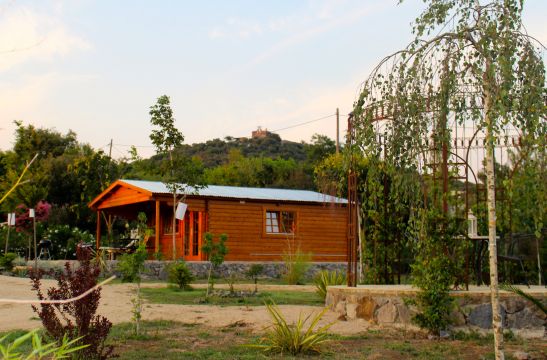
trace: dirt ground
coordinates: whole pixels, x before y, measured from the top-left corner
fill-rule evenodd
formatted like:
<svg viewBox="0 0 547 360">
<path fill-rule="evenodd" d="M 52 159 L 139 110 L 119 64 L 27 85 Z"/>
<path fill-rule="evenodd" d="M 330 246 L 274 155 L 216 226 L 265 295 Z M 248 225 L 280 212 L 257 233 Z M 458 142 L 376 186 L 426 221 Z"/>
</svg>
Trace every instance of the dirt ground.
<svg viewBox="0 0 547 360">
<path fill-rule="evenodd" d="M 179 321 L 184 323 L 201 324 L 216 328 L 222 328 L 238 322 L 245 322 L 248 328 L 255 331 L 261 331 L 270 324 L 271 320 L 264 306 L 255 306 L 251 307 L 235 306 L 224 307 L 207 305 L 191 305 L 153 304 L 145 303 L 143 315 L 143 320 L 164 320 Z M 135 288 L 135 284 L 112 284 L 103 287 L 101 302 L 98 313 L 105 316 L 115 324 L 131 321 L 131 297 Z M 0 331 L 6 331 L 16 329 L 33 329 L 41 326 L 41 322 L 28 304 L 13 304 L 1 302 L 0 307 Z M 27 299 L 32 300 L 36 298 L 30 287 L 30 280 L 23 278 L 0 276 L 0 299 Z M 369 323 L 363 320 L 353 320 L 351 321 L 338 321 L 331 327 L 331 332 L 343 335 L 357 334 L 371 327 Z M 318 306 L 308 306 L 280 305 L 280 309 L 289 321 L 295 321 L 301 313 L 305 316 L 312 312 L 323 310 Z M 338 315 L 330 310 L 322 319 L 321 324 L 325 324 L 337 321 Z M 269 285 L 260 285 L 262 290 L 284 289 L 289 290 L 290 286 Z M 44 287 L 49 287 L 55 284 L 55 280 L 43 280 Z M 313 291 L 313 286 L 297 286 L 298 290 Z M 235 285 L 235 289 L 244 289 L 255 285 Z M 146 284 L 142 287 L 151 287 L 166 286 L 163 284 Z"/>
</svg>

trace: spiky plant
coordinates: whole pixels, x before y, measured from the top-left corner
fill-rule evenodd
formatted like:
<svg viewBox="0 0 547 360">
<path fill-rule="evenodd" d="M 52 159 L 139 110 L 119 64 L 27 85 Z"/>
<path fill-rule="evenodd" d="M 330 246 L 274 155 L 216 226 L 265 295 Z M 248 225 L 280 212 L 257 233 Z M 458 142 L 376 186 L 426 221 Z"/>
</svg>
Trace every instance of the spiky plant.
<svg viewBox="0 0 547 360">
<path fill-rule="evenodd" d="M 316 289 L 316 293 L 323 299 L 325 299 L 327 294 L 327 287 L 335 285 L 342 285 L 346 282 L 346 278 L 344 273 L 336 270 L 334 271 L 323 270 L 316 275 L 314 282 Z"/>
<path fill-rule="evenodd" d="M 269 330 L 265 337 L 261 339 L 261 343 L 256 345 L 249 345 L 249 346 L 262 349 L 266 352 L 275 353 L 288 353 L 292 355 L 296 355 L 310 353 L 321 353 L 323 345 L 329 341 L 328 334 L 328 329 L 335 323 L 330 323 L 324 326 L 317 328 L 319 322 L 324 315 L 329 310 L 326 308 L 312 317 L 311 313 L 305 317 L 300 314 L 297 322 L 293 324 L 289 324 L 274 302 L 271 304 L 266 304 L 266 307 L 273 321 L 270 332 Z M 310 325 L 306 328 L 306 325 L 311 318 Z"/>
</svg>

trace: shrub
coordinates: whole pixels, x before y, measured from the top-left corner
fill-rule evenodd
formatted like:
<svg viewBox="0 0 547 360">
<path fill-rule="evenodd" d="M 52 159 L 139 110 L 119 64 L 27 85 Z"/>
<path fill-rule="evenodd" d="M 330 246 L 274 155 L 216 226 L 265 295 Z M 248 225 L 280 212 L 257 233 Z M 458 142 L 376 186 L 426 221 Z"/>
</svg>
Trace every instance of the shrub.
<svg viewBox="0 0 547 360">
<path fill-rule="evenodd" d="M 0 257 L 0 268 L 2 268 L 6 270 L 7 271 L 12 271 L 12 270 L 14 266 L 14 262 L 15 260 L 18 256 L 17 254 L 8 252 Z"/>
<path fill-rule="evenodd" d="M 328 324 L 315 330 L 320 320 L 328 310 L 327 307 L 313 317 L 307 329 L 303 329 L 311 316 L 311 314 L 303 318 L 301 313 L 296 324 L 288 324 L 286 320 L 275 304 L 266 304 L 266 307 L 273 320 L 272 328 L 261 341 L 260 345 L 251 345 L 251 347 L 262 348 L 265 352 L 282 353 L 288 353 L 295 355 L 310 353 L 322 353 L 321 347 L 328 341 L 328 330 L 334 323 Z"/>
<path fill-rule="evenodd" d="M 255 287 L 254 293 L 258 293 L 258 289 L 257 285 L 258 277 L 263 271 L 265 267 L 261 264 L 253 264 L 248 270 L 245 275 L 250 278 L 254 281 Z"/>
<path fill-rule="evenodd" d="M 327 290 L 328 286 L 338 285 L 342 285 L 346 282 L 346 278 L 344 272 L 323 270 L 317 274 L 314 280 L 315 288 L 316 286 L 316 291 L 319 296 L 324 299 L 326 298 Z"/>
<path fill-rule="evenodd" d="M 190 283 L 195 280 L 195 278 L 184 261 L 179 261 L 174 263 L 169 267 L 168 272 L 168 280 L 170 283 L 178 285 L 179 289 L 183 289 L 186 290 L 191 288 Z"/>
<path fill-rule="evenodd" d="M 146 250 L 145 245 L 139 247 L 135 252 L 131 254 L 125 254 L 120 257 L 117 264 L 117 269 L 121 274 L 122 278 L 122 282 L 140 282 L 140 274 L 144 269 L 144 264 L 148 254 Z"/>
<path fill-rule="evenodd" d="M 87 231 L 83 231 L 76 227 L 73 228 L 68 225 L 52 225 L 44 232 L 43 237 L 50 240 L 52 244 L 51 253 L 52 257 L 54 258 L 73 259 L 74 254 L 77 244 L 81 242 L 86 243 L 94 243 L 94 236 Z"/>
<path fill-rule="evenodd" d="M 83 298 L 72 302 L 61 304 L 41 304 L 39 309 L 33 305 L 33 309 L 39 316 L 48 335 L 56 340 L 59 345 L 66 336 L 69 340 L 83 339 L 74 342 L 76 346 L 87 344 L 88 346 L 77 352 L 77 357 L 87 359 L 106 359 L 112 356 L 113 346 L 105 346 L 105 341 L 112 326 L 111 322 L 104 317 L 96 314 L 101 296 L 101 289 L 99 288 Z M 77 247 L 77 255 L 80 265 L 75 271 L 67 261 L 64 272 L 48 273 L 57 280 L 58 288 L 52 287 L 47 290 L 47 299 L 54 300 L 62 300 L 76 297 L 85 292 L 96 285 L 101 270 L 91 263 L 91 254 L 89 249 Z M 39 300 L 47 300 L 42 291 L 41 278 L 44 273 L 43 269 L 29 272 L 32 283 L 32 288 L 37 294 Z"/>
<path fill-rule="evenodd" d="M 455 219 L 447 216 L 436 209 L 429 209 L 421 212 L 420 217 L 419 241 L 417 243 L 416 258 L 412 268 L 413 285 L 420 289 L 414 302 L 418 309 L 418 314 L 414 316 L 414 322 L 434 335 L 439 335 L 441 330 L 445 330 L 450 323 L 449 315 L 453 305 L 453 300 L 450 296 L 450 289 L 455 282 L 462 265 L 458 260 L 464 258 L 462 254 L 462 242 L 458 237 L 462 232 L 462 225 Z"/>
<path fill-rule="evenodd" d="M 208 275 L 208 284 L 206 296 L 208 297 L 210 292 L 213 288 L 214 284 L 214 277 L 213 270 L 218 268 L 224 261 L 224 259 L 228 252 L 228 249 L 225 244 L 229 237 L 225 234 L 221 234 L 217 243 L 214 242 L 214 235 L 211 233 L 205 233 L 204 238 L 204 243 L 202 246 L 202 251 L 208 258 L 210 265 Z"/>
<path fill-rule="evenodd" d="M 293 247 L 289 240 L 287 249 L 282 257 L 285 266 L 285 270 L 283 274 L 283 277 L 286 282 L 291 285 L 303 284 L 304 282 L 306 272 L 310 266 L 311 258 L 312 258 L 311 253 L 303 253 L 299 246 Z"/>
<path fill-rule="evenodd" d="M 141 289 L 140 285 L 141 281 L 141 272 L 143 272 L 145 267 L 145 262 L 148 256 L 148 253 L 146 247 L 146 243 L 149 238 L 151 231 L 146 224 L 147 220 L 145 212 L 139 212 L 137 219 L 138 222 L 137 227 L 139 239 L 138 246 L 134 253 L 130 254 L 124 254 L 121 258 L 118 264 L 118 269 L 122 274 L 122 281 L 131 282 L 136 282 L 136 292 L 135 296 L 132 300 L 133 307 L 132 309 L 133 319 L 135 323 L 135 333 L 138 337 L 140 333 L 140 324 L 142 317 L 142 304 Z"/>
</svg>

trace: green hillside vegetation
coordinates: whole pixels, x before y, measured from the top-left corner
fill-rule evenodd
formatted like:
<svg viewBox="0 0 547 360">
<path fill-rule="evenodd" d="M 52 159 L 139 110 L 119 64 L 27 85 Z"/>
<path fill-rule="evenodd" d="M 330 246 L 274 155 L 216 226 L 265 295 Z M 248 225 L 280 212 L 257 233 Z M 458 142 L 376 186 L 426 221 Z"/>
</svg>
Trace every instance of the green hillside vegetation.
<svg viewBox="0 0 547 360">
<path fill-rule="evenodd" d="M 6 219 L 8 212 L 17 212 L 16 231 L 12 231 L 9 244 L 10 249 L 22 255 L 26 252 L 28 238 L 31 233 L 31 223 L 28 219 L 28 207 L 45 209 L 37 227 L 38 240 L 46 236 L 59 246 L 53 249 L 55 258 L 71 257 L 73 252 L 70 248 L 79 241 L 91 241 L 95 226 L 95 214 L 87 207 L 88 203 L 115 180 L 121 178 L 149 180 L 163 180 L 165 171 L 163 158 L 159 154 L 145 159 L 139 157 L 134 147 L 124 159 L 112 159 L 103 151 L 78 141 L 77 134 L 71 131 L 64 134 L 54 129 L 40 128 L 17 121 L 12 149 L 0 152 L 0 193 L 4 193 L 14 184 L 25 164 L 36 154 L 40 154 L 25 176 L 26 182 L 17 188 L 0 207 L 0 219 Z M 281 140 L 280 135 L 270 133 L 264 138 L 237 138 L 228 137 L 190 145 L 185 144 L 176 149 L 175 157 L 182 160 L 201 178 L 199 182 L 214 185 L 287 188 L 318 190 L 314 178 L 314 169 L 319 162 L 335 152 L 334 141 L 323 135 L 314 135 L 310 143 Z M 117 220 L 114 227 L 114 234 L 123 234 L 125 221 Z M 6 227 L 1 227 L 0 238 L 5 239 Z"/>
</svg>

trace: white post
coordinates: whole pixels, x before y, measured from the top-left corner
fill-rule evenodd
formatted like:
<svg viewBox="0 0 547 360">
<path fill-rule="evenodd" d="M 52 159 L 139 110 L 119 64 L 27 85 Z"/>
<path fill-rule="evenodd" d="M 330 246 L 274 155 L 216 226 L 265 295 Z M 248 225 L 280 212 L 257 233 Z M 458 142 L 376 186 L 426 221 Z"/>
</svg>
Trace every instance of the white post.
<svg viewBox="0 0 547 360">
<path fill-rule="evenodd" d="M 33 209 L 29 209 L 29 217 L 33 219 L 33 230 L 34 250 L 34 269 L 35 271 L 38 270 L 38 262 L 37 255 L 38 257 L 37 250 L 36 231 L 36 223 L 35 210 Z"/>
</svg>

